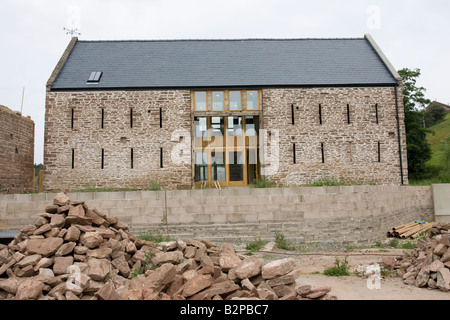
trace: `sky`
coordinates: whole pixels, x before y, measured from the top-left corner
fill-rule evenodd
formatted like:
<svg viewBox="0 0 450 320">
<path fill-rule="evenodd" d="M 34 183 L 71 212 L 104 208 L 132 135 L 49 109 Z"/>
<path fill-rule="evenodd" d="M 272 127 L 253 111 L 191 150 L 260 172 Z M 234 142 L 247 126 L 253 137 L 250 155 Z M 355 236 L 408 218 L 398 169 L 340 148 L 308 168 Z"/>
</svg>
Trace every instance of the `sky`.
<svg viewBox="0 0 450 320">
<path fill-rule="evenodd" d="M 450 104 L 450 0 L 392 0 L 388 1 L 344 0 L 318 0 L 312 1 L 276 0 L 229 0 L 225 1 L 207 0 L 70 0 L 1 0 L 0 7 L 0 104 L 31 118 L 35 123 L 35 163 L 43 163 L 45 104 L 45 85 L 71 38 L 64 29 L 77 29 L 79 40 L 134 40 L 179 39 L 315 38 L 361 38 L 370 33 L 396 70 L 408 68 L 422 70 L 417 84 L 426 88 L 426 98 Z"/>
</svg>

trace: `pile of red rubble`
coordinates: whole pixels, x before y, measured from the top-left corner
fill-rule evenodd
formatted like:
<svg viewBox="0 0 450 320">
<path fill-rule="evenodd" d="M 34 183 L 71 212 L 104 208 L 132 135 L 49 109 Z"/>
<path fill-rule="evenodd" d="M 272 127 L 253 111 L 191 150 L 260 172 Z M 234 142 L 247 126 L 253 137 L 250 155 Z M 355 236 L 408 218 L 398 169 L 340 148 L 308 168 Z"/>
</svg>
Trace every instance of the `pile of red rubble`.
<svg viewBox="0 0 450 320">
<path fill-rule="evenodd" d="M 69 300 L 88 299 L 111 300 L 127 299 L 136 300 L 167 300 L 278 299 L 286 300 L 319 299 L 336 299 L 329 295 L 330 287 L 313 288 L 308 285 L 300 285 L 296 282 L 301 272 L 296 267 L 295 260 L 290 258 L 272 261 L 264 265 L 262 259 L 238 255 L 230 244 L 224 243 L 220 248 L 209 240 L 179 239 L 159 245 L 138 238 L 130 232 L 126 224 L 95 209 L 91 210 L 83 201 L 72 201 L 62 192 L 55 196 L 53 204 L 47 207 L 34 224 L 23 228 L 9 245 L 0 245 L 0 299 L 18 299 Z"/>
<path fill-rule="evenodd" d="M 403 255 L 397 258 L 391 257 L 387 257 L 383 258 L 383 263 L 384 267 L 390 270 L 395 270 L 399 276 L 401 276 L 405 284 L 432 289 L 439 289 L 445 292 L 450 291 L 450 224 L 434 224 L 429 230 L 425 239 L 418 241 L 414 249 L 408 250 L 403 250 Z"/>
<path fill-rule="evenodd" d="M 403 256 L 397 260 L 395 265 L 397 272 L 403 279 L 405 284 L 415 285 L 418 287 L 427 287 L 433 289 L 439 289 L 445 292 L 450 291 L 450 224 L 436 224 L 429 230 L 427 239 L 418 242 L 414 250 L 409 251 L 405 250 Z"/>
</svg>

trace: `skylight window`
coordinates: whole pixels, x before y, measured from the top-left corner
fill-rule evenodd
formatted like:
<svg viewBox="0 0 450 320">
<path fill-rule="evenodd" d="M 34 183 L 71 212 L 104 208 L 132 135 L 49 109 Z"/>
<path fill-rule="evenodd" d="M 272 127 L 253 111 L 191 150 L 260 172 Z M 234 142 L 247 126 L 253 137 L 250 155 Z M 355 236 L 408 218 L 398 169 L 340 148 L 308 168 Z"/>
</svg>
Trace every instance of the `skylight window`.
<svg viewBox="0 0 450 320">
<path fill-rule="evenodd" d="M 102 75 L 102 73 L 100 70 L 99 72 L 93 71 L 95 72 L 91 72 L 90 76 L 87 82 L 90 83 L 97 83 L 99 82 Z"/>
</svg>

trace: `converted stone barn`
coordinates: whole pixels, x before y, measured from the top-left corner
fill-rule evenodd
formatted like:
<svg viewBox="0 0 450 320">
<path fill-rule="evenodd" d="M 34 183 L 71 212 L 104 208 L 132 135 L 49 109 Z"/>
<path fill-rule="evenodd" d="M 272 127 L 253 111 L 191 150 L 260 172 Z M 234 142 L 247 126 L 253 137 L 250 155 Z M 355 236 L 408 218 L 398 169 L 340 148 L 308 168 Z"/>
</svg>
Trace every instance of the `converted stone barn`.
<svg viewBox="0 0 450 320">
<path fill-rule="evenodd" d="M 0 105 L 0 193 L 22 193 L 34 191 L 33 181 L 34 167 L 34 141 L 35 125 L 33 120 L 29 117 L 24 117 L 19 112 L 15 112 L 4 106 Z"/>
<path fill-rule="evenodd" d="M 407 160 L 401 79 L 370 35 L 354 39 L 271 39 L 118 41 L 81 41 L 73 37 L 47 84 L 45 125 L 44 176 L 44 190 L 51 190 L 92 188 L 147 189 L 156 184 L 169 188 L 246 186 L 265 176 L 280 185 L 302 185 L 324 177 L 360 183 L 402 185 L 407 183 Z"/>
</svg>

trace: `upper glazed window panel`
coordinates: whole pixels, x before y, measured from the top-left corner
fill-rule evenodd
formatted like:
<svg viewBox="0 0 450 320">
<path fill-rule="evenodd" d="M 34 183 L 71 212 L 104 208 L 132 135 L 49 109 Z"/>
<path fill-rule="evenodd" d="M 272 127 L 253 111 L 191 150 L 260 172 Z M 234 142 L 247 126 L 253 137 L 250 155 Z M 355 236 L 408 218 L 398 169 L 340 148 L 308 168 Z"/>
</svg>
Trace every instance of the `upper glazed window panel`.
<svg viewBox="0 0 450 320">
<path fill-rule="evenodd" d="M 258 91 L 247 91 L 247 110 L 258 110 L 259 108 L 259 96 Z"/>
<path fill-rule="evenodd" d="M 229 110 L 235 111 L 240 110 L 241 110 L 241 91 L 230 91 L 229 93 L 230 99 L 230 103 Z"/>
<path fill-rule="evenodd" d="M 215 111 L 223 111 L 224 109 L 224 92 L 222 91 L 216 91 L 212 92 L 212 110 Z"/>
<path fill-rule="evenodd" d="M 217 90 L 213 91 L 193 91 L 193 107 L 194 111 L 214 111 L 212 112 L 221 111 L 256 111 L 260 110 L 260 90 Z"/>
<path fill-rule="evenodd" d="M 198 111 L 207 111 L 207 104 L 206 91 L 197 91 L 199 92 L 195 92 L 195 98 L 194 96 L 195 106 L 195 110 Z"/>
</svg>

